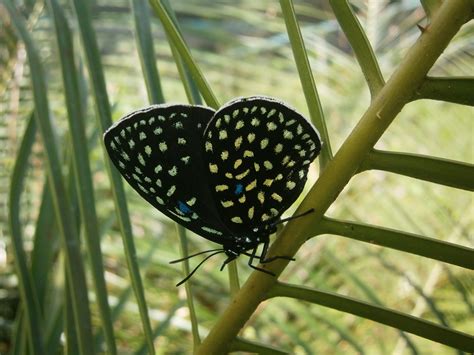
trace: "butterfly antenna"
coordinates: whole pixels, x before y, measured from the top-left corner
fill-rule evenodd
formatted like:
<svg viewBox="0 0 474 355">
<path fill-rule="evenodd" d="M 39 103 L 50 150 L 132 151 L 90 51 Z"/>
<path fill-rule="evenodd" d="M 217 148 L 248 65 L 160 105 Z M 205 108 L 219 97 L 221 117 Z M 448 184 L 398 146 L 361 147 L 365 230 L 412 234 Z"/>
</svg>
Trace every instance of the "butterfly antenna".
<svg viewBox="0 0 474 355">
<path fill-rule="evenodd" d="M 184 279 L 177 284 L 176 283 L 176 287 L 177 287 L 184 283 L 189 279 L 192 277 L 192 276 L 198 269 L 202 264 L 210 258 L 220 253 L 224 252 L 224 250 L 222 249 L 217 249 L 217 251 L 209 255 L 198 264 L 192 271 L 192 272 L 187 275 Z M 199 253 L 202 254 L 203 252 Z"/>
<path fill-rule="evenodd" d="M 181 262 L 192 258 L 196 256 L 211 252 L 220 251 L 225 251 L 222 249 L 212 249 L 210 250 L 202 251 L 179 259 L 170 261 L 169 263 L 172 264 Z"/>
<path fill-rule="evenodd" d="M 314 209 L 312 208 L 300 214 L 285 218 L 278 221 L 273 224 L 273 226 L 275 226 L 282 223 L 298 218 L 302 217 L 311 213 L 314 212 Z"/>
</svg>

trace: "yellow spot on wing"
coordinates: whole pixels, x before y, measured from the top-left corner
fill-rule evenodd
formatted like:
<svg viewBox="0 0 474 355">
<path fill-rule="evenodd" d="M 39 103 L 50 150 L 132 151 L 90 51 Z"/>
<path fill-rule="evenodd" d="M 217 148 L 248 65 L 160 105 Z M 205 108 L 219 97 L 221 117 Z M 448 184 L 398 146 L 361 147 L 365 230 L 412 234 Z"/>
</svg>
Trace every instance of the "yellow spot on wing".
<svg viewBox="0 0 474 355">
<path fill-rule="evenodd" d="M 294 137 L 292 132 L 288 130 L 284 130 L 283 137 L 286 139 L 293 139 Z"/>
<path fill-rule="evenodd" d="M 237 169 L 242 163 L 242 159 L 237 159 L 234 163 L 234 169 Z"/>
<path fill-rule="evenodd" d="M 177 167 L 175 166 L 173 166 L 172 169 L 168 170 L 169 175 L 172 176 L 176 176 L 177 174 Z"/>
<path fill-rule="evenodd" d="M 234 144 L 236 149 L 239 149 L 241 145 L 243 138 L 242 140 L 242 136 L 238 136 L 240 137 L 236 138 Z"/>
<path fill-rule="evenodd" d="M 228 185 L 216 185 L 215 189 L 217 193 L 218 192 L 224 191 L 228 189 Z"/>
<path fill-rule="evenodd" d="M 211 173 L 217 173 L 218 171 L 218 166 L 215 164 L 209 163 L 209 169 Z"/>
<path fill-rule="evenodd" d="M 253 126 L 258 126 L 260 124 L 260 120 L 255 117 L 253 119 L 252 117 L 251 124 Z"/>
<path fill-rule="evenodd" d="M 278 194 L 274 192 L 275 193 L 272 193 L 271 197 L 278 202 L 281 202 L 282 201 L 282 197 Z"/>
<path fill-rule="evenodd" d="M 232 217 L 231 220 L 232 222 L 240 224 L 243 223 L 242 219 L 240 217 L 236 216 L 234 217 Z"/>
<path fill-rule="evenodd" d="M 272 184 L 274 180 L 272 179 L 266 179 L 263 184 L 266 186 L 270 187 Z"/>
<path fill-rule="evenodd" d="M 254 180 L 249 184 L 245 187 L 246 192 L 247 191 L 250 191 L 255 188 L 257 184 L 257 180 L 256 179 Z"/>
<path fill-rule="evenodd" d="M 279 123 L 283 123 L 284 121 L 284 116 L 280 111 L 278 115 L 279 119 Z"/>
<path fill-rule="evenodd" d="M 264 167 L 268 170 L 272 169 L 273 167 L 272 163 L 271 162 L 266 160 L 265 162 L 264 160 Z"/>
<path fill-rule="evenodd" d="M 239 180 L 243 179 L 243 178 L 249 174 L 250 170 L 251 169 L 248 169 L 242 173 L 235 176 L 236 179 Z"/>
<path fill-rule="evenodd" d="M 253 218 L 254 214 L 254 207 L 250 207 L 252 208 L 249 208 L 248 213 L 248 218 L 251 219 Z"/>
<path fill-rule="evenodd" d="M 286 187 L 291 190 L 296 186 L 295 182 L 291 181 L 287 181 L 286 183 Z"/>
<path fill-rule="evenodd" d="M 273 131 L 277 129 L 277 125 L 273 122 L 268 122 L 267 124 L 267 128 L 269 131 Z"/>
<path fill-rule="evenodd" d="M 225 208 L 227 208 L 232 206 L 235 204 L 231 201 L 221 201 L 222 206 Z"/>
<path fill-rule="evenodd" d="M 301 125 L 302 124 L 298 124 L 297 129 L 297 134 L 300 135 L 302 134 L 303 130 L 303 129 Z"/>
<path fill-rule="evenodd" d="M 138 154 L 138 159 L 141 165 L 145 166 L 145 161 L 141 153 Z"/>
<path fill-rule="evenodd" d="M 216 230 L 208 227 L 206 226 L 202 226 L 201 229 L 207 232 L 219 235 L 222 235 L 222 232 Z"/>
<path fill-rule="evenodd" d="M 220 130 L 219 133 L 219 139 L 222 140 L 227 138 L 227 131 L 225 130 Z"/>
<path fill-rule="evenodd" d="M 167 196 L 170 197 L 175 192 L 176 188 L 176 186 L 174 185 L 172 185 L 167 192 Z"/>
<path fill-rule="evenodd" d="M 121 156 L 127 161 L 130 161 L 130 158 L 126 152 L 121 152 Z"/>
</svg>

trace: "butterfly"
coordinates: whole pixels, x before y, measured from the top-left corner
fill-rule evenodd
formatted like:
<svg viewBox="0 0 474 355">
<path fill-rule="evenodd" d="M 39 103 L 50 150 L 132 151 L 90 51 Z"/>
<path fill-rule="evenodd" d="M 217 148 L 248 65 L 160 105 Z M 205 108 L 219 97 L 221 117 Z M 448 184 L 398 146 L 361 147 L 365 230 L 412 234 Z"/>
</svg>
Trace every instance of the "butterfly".
<svg viewBox="0 0 474 355">
<path fill-rule="evenodd" d="M 310 163 L 318 156 L 322 145 L 319 133 L 308 120 L 287 105 L 273 98 L 261 96 L 252 96 L 232 100 L 216 111 L 200 105 L 170 104 L 153 105 L 130 113 L 110 127 L 104 134 L 104 144 L 114 165 L 129 184 L 149 203 L 171 219 L 197 234 L 223 247 L 205 252 L 215 252 L 205 258 L 180 284 L 188 279 L 205 260 L 218 253 L 225 253 L 227 257 L 221 268 L 242 254 L 249 256 L 249 264 L 252 268 L 271 273 L 251 264 L 256 257 L 261 262 L 269 262 L 278 258 L 292 259 L 284 256 L 265 258 L 270 235 L 276 231 L 276 225 L 284 221 L 279 218 L 298 197 L 304 188 Z M 257 256 L 257 248 L 263 243 L 262 253 Z"/>
</svg>

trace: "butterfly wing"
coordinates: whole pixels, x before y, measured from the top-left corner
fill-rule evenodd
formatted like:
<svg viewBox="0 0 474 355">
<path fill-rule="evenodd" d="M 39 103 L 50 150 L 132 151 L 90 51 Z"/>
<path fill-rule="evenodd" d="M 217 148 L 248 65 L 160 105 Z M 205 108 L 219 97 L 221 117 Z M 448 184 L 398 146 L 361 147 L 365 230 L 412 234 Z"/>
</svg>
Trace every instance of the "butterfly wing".
<svg viewBox="0 0 474 355">
<path fill-rule="evenodd" d="M 305 184 L 309 165 L 320 152 L 321 142 L 316 129 L 301 115 L 281 102 L 265 97 L 250 97 L 233 101 L 218 110 L 206 128 L 203 141 L 205 157 L 213 198 L 219 206 L 219 212 L 222 220 L 232 232 L 250 234 L 253 228 L 267 224 L 279 218 L 284 211 L 297 199 Z"/>
<path fill-rule="evenodd" d="M 201 142 L 204 128 L 215 112 L 211 109 L 199 106 L 179 105 L 154 105 L 142 110 L 133 112 L 109 128 L 104 135 L 104 142 L 112 162 L 129 184 L 148 202 L 170 218 L 196 233 L 218 243 L 222 243 L 221 238 L 229 237 L 226 228 L 221 222 L 208 186 L 202 159 Z"/>
</svg>

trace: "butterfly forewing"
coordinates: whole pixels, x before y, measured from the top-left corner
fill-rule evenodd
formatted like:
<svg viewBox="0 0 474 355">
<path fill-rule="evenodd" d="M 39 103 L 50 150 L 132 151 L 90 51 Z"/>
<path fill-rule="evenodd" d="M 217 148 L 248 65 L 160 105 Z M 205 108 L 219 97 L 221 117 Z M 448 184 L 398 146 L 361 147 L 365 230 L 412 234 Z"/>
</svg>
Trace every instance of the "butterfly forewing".
<svg viewBox="0 0 474 355">
<path fill-rule="evenodd" d="M 211 192 L 223 223 L 235 234 L 251 234 L 253 228 L 267 224 L 277 219 L 298 197 L 304 186 L 309 165 L 320 152 L 321 142 L 318 134 L 314 128 L 304 117 L 285 105 L 273 99 L 262 97 L 251 97 L 233 101 L 217 111 L 205 130 L 202 144 Z"/>
<path fill-rule="evenodd" d="M 135 111 L 111 127 L 104 135 L 104 141 L 108 152 L 115 166 L 133 188 L 153 206 L 174 220 L 191 230 L 211 240 L 222 243 L 222 238 L 228 237 L 226 228 L 219 218 L 207 180 L 207 171 L 203 163 L 201 146 L 203 130 L 214 114 L 213 110 L 204 107 L 183 105 L 155 105 L 143 110 Z"/>
</svg>

